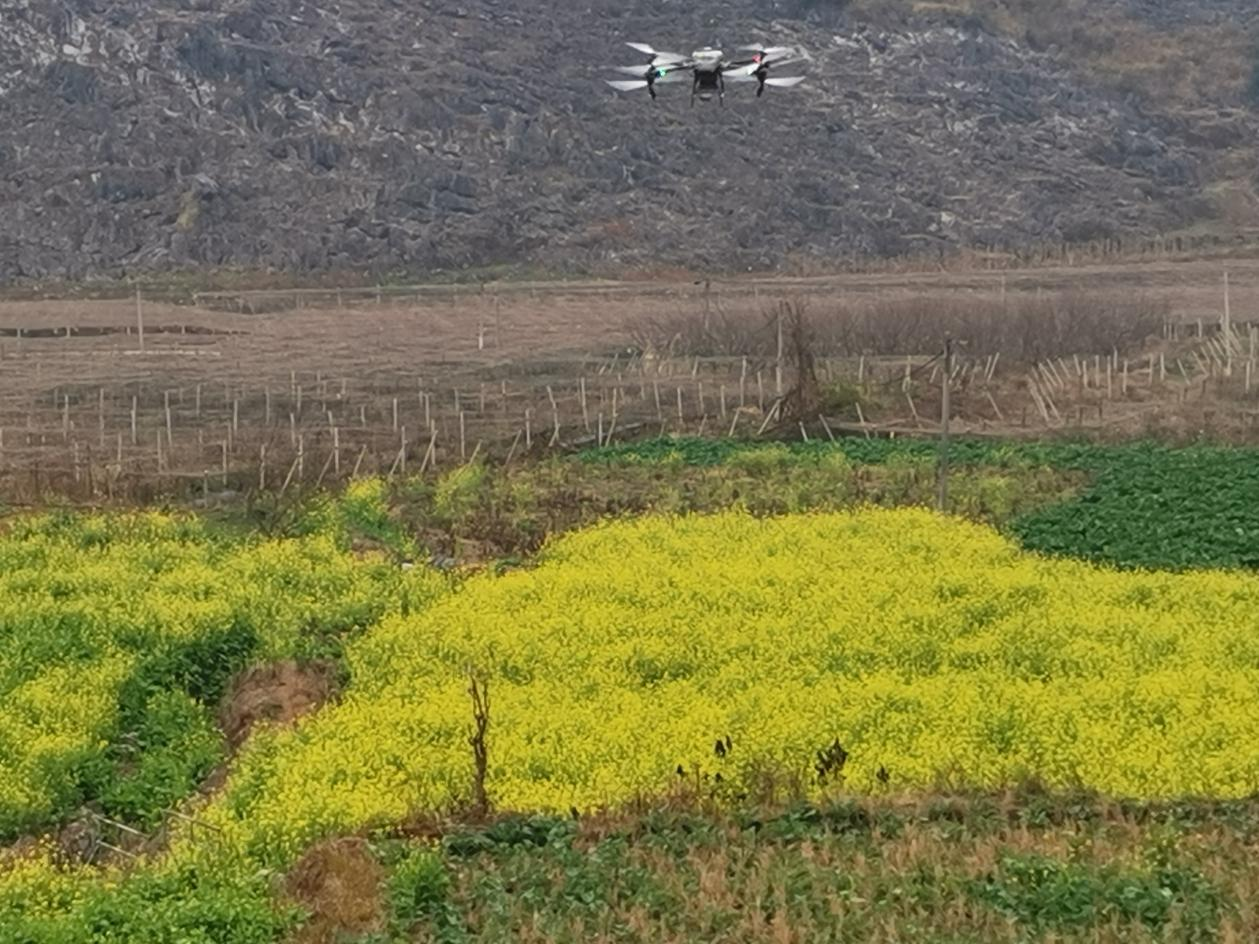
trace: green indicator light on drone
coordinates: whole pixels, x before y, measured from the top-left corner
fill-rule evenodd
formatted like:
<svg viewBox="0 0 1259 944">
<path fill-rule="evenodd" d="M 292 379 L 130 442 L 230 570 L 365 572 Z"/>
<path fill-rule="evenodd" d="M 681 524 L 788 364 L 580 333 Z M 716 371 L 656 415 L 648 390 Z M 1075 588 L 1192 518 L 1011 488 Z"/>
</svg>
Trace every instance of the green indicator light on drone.
<svg viewBox="0 0 1259 944">
<path fill-rule="evenodd" d="M 666 74 L 666 70 L 660 67 L 657 71 L 657 77 L 664 77 Z"/>
</svg>

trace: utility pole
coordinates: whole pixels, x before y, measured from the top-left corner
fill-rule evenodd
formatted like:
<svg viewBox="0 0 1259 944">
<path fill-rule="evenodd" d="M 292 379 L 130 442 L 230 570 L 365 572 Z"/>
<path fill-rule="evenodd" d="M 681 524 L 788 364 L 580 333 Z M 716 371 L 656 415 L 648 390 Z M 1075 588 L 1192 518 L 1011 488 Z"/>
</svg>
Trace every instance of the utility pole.
<svg viewBox="0 0 1259 944">
<path fill-rule="evenodd" d="M 945 338 L 943 357 L 940 446 L 937 473 L 938 499 L 938 510 L 942 513 L 947 512 L 948 492 L 949 456 L 950 386 L 950 379 L 952 364 L 953 342 L 950 337 Z"/>
</svg>

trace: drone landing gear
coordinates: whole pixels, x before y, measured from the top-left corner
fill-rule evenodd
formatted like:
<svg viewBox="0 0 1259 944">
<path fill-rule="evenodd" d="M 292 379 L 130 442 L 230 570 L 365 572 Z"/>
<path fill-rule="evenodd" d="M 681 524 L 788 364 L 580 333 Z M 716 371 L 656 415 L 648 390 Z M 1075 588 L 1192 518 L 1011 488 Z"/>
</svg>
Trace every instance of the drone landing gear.
<svg viewBox="0 0 1259 944">
<path fill-rule="evenodd" d="M 690 106 L 693 107 L 697 92 L 701 89 L 706 93 L 701 97 L 707 101 L 710 91 L 716 89 L 720 105 L 724 108 L 724 79 L 719 71 L 715 78 L 710 77 L 706 80 L 697 73 L 693 80 L 690 99 Z"/>
</svg>

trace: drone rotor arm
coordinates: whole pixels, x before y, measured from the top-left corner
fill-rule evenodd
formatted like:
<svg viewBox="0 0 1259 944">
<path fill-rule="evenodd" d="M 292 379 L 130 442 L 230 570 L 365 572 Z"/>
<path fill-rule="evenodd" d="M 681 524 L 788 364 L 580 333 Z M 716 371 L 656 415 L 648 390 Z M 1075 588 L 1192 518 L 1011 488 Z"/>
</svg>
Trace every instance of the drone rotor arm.
<svg viewBox="0 0 1259 944">
<path fill-rule="evenodd" d="M 674 83 L 689 80 L 691 73 L 691 66 L 688 64 L 677 64 L 679 65 L 668 66 L 657 68 L 657 78 L 654 80 L 658 83 Z"/>
</svg>

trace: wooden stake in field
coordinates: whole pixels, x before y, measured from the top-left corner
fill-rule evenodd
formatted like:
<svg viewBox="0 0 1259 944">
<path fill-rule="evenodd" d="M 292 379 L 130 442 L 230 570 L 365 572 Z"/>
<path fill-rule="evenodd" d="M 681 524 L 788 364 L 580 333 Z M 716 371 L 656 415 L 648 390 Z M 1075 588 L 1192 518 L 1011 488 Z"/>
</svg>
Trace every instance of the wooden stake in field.
<svg viewBox="0 0 1259 944">
<path fill-rule="evenodd" d="M 131 405 L 130 418 L 131 440 L 133 446 L 138 445 L 137 432 L 137 416 L 138 398 L 133 395 Z"/>
<path fill-rule="evenodd" d="M 776 348 L 775 371 L 775 382 L 776 396 L 780 399 L 783 395 L 783 366 L 784 340 L 782 318 L 782 310 L 780 305 L 775 317 L 776 325 Z"/>
<path fill-rule="evenodd" d="M 1232 331 L 1231 320 L 1231 312 L 1229 278 L 1229 274 L 1226 269 L 1223 273 L 1223 289 L 1224 293 L 1223 302 L 1223 312 L 1221 322 L 1221 332 L 1226 340 L 1231 344 Z"/>
<path fill-rule="evenodd" d="M 916 427 L 921 428 L 921 421 L 912 396 L 906 389 L 905 395 Z"/>
<path fill-rule="evenodd" d="M 145 348 L 144 333 L 143 310 L 140 288 L 137 285 L 136 292 L 136 305 L 137 327 L 139 350 L 143 352 Z"/>
</svg>

